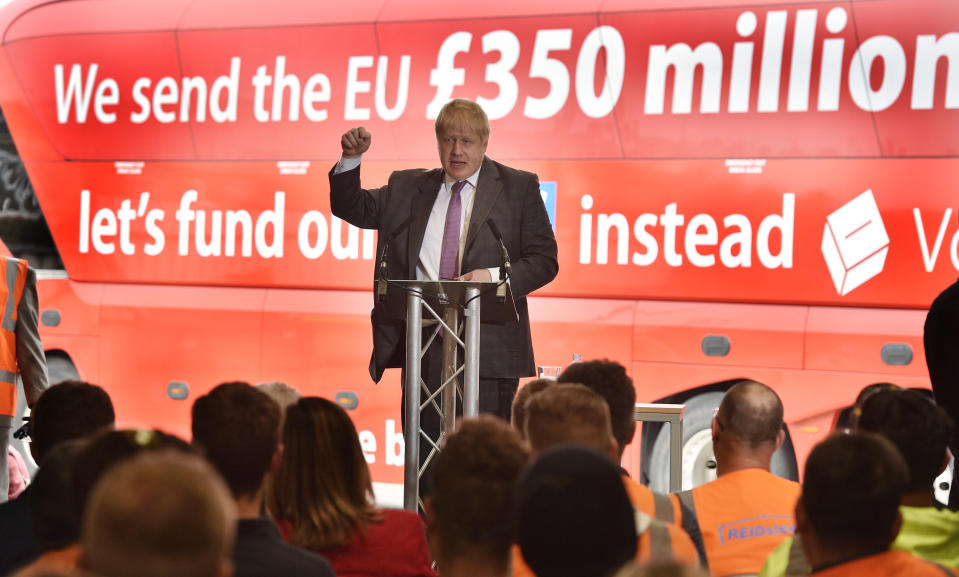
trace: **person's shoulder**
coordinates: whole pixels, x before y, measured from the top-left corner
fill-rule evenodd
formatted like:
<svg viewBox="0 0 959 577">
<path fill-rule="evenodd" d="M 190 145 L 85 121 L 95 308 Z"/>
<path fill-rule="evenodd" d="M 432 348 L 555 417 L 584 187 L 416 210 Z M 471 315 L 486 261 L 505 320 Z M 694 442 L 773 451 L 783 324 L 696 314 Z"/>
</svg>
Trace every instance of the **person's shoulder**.
<svg viewBox="0 0 959 577">
<path fill-rule="evenodd" d="M 312 551 L 295 546 L 282 540 L 279 530 L 271 521 L 264 519 L 240 520 L 237 541 L 234 552 L 234 560 L 236 567 L 236 577 L 243 577 L 259 575 L 263 569 L 268 569 L 271 574 L 296 575 L 311 575 L 319 577 L 331 577 L 335 574 L 328 561 L 321 555 Z"/>
<path fill-rule="evenodd" d="M 511 178 L 520 178 L 524 179 L 533 178 L 537 178 L 536 174 L 532 172 L 512 167 L 494 160 L 487 156 L 488 157 L 484 157 L 483 169 L 491 169 L 499 173 L 500 177 Z"/>
<path fill-rule="evenodd" d="M 417 514 L 413 512 L 401 509 L 383 508 L 380 511 L 384 525 L 390 525 L 408 527 L 419 527 L 423 526 L 422 518 Z"/>
<path fill-rule="evenodd" d="M 405 180 L 427 179 L 428 178 L 438 176 L 442 171 L 438 168 L 434 168 L 430 169 L 426 168 L 409 168 L 393 171 L 390 176 L 390 180 L 398 179 Z"/>
<path fill-rule="evenodd" d="M 783 489 L 797 492 L 801 491 L 801 484 L 795 480 L 783 478 L 768 471 L 763 471 L 768 482 L 772 484 L 776 484 L 782 487 Z"/>
<path fill-rule="evenodd" d="M 957 575 L 956 570 L 928 560 L 922 559 L 910 553 L 899 550 L 890 550 L 878 554 L 858 559 L 832 567 L 816 574 L 825 577 L 838 577 L 842 575 L 865 575 L 888 576 L 908 575 L 918 577 L 941 577 L 945 575 Z"/>
</svg>

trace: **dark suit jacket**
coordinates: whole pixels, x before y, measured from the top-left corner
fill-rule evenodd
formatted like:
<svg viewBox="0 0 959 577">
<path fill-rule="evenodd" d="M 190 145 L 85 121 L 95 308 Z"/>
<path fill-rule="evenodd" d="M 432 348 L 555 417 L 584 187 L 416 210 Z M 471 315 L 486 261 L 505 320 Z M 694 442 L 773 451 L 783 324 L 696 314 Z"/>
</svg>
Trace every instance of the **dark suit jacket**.
<svg viewBox="0 0 959 577">
<path fill-rule="evenodd" d="M 482 324 L 480 342 L 480 377 L 485 378 L 516 378 L 535 374 L 526 295 L 550 282 L 558 272 L 556 241 L 540 193 L 538 179 L 534 173 L 516 170 L 484 157 L 479 176 L 460 269 L 465 273 L 476 269 L 498 267 L 501 263 L 501 250 L 486 221 L 493 220 L 502 234 L 511 259 L 512 269 L 510 284 L 519 318 L 518 322 L 502 324 Z M 385 187 L 365 191 L 360 184 L 360 168 L 338 174 L 330 173 L 331 206 L 333 214 L 357 227 L 378 230 L 377 263 L 388 240 L 388 279 L 415 279 L 415 271 L 429 216 L 442 183 L 443 171 L 414 169 L 394 172 Z M 376 302 L 372 314 L 374 348 L 370 365 L 370 376 L 378 383 L 386 367 L 401 367 L 405 359 L 406 293 L 392 284 L 386 302 Z"/>
</svg>

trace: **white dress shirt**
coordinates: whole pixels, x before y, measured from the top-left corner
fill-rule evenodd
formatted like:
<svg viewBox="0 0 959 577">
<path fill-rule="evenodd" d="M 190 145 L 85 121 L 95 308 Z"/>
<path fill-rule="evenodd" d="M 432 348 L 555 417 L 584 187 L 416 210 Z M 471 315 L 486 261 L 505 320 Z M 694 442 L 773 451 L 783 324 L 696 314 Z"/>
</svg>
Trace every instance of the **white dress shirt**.
<svg viewBox="0 0 959 577">
<path fill-rule="evenodd" d="M 444 174 L 444 181 L 441 185 L 429 216 L 416 267 L 416 280 L 437 280 L 439 276 L 439 267 L 447 212 L 451 198 L 451 187 L 456 181 L 451 179 Z M 461 189 L 461 205 L 459 261 L 457 265 L 458 276 L 471 271 L 462 271 L 460 265 L 465 247 L 466 233 L 472 210 L 478 179 L 479 169 L 466 179 L 468 184 Z M 335 174 L 352 170 L 360 165 L 361 157 L 351 159 L 341 158 L 334 170 Z M 499 267 L 487 269 L 493 281 L 499 281 Z"/>
</svg>

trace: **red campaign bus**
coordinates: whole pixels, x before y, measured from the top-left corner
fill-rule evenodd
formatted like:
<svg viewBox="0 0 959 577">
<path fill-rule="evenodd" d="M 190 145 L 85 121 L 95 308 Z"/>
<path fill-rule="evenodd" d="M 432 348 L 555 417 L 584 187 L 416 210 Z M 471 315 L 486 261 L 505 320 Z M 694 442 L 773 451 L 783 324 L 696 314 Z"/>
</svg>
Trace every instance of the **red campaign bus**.
<svg viewBox="0 0 959 577">
<path fill-rule="evenodd" d="M 44 342 L 56 375 L 77 374 L 110 390 L 122 425 L 149 424 L 187 435 L 191 401 L 222 380 L 287 381 L 305 393 L 337 398 L 352 408 L 381 498 L 396 497 L 402 478 L 399 371 L 374 386 L 368 374 L 374 233 L 350 227 L 330 214 L 327 173 L 339 155 L 339 134 L 363 124 L 375 139 L 363 167 L 366 185 L 383 184 L 392 169 L 438 165 L 432 123 L 440 106 L 454 96 L 479 100 L 491 117 L 490 157 L 538 174 L 559 245 L 560 274 L 529 300 L 538 365 L 561 368 L 576 356 L 617 360 L 629 368 L 641 402 L 686 402 L 684 483 L 700 483 L 711 474 L 708 424 L 723 389 L 747 377 L 774 386 L 784 401 L 790 441 L 775 460 L 778 473 L 795 477 L 811 446 L 826 435 L 863 386 L 877 382 L 929 389 L 921 341 L 925 308 L 959 273 L 959 159 L 959 3 L 942 0 L 875 0 L 824 2 L 700 0 L 493 0 L 465 5 L 431 0 L 348 2 L 259 2 L 254 0 L 60 1 L 25 0 L 0 9 L 0 105 L 64 269 L 44 273 L 40 289 Z M 648 425 L 623 464 L 657 489 L 666 489 L 666 431 Z"/>
</svg>

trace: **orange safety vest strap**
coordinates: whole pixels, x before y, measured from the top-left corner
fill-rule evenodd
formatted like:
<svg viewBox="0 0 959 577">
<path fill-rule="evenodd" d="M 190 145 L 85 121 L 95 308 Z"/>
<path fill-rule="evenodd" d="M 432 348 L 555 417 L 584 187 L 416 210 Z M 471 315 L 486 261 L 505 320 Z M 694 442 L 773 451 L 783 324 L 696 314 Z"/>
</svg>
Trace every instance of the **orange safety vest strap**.
<svg viewBox="0 0 959 577">
<path fill-rule="evenodd" d="M 21 298 L 26 279 L 26 262 L 21 260 L 10 258 L 5 258 L 6 262 L 4 279 L 7 291 L 7 297 L 5 302 L 3 315 L 0 321 L 0 328 L 7 331 L 15 332 L 17 319 L 17 312 L 20 299 Z"/>
<path fill-rule="evenodd" d="M 653 494 L 654 504 L 654 515 L 657 520 L 668 523 L 675 523 L 675 521 L 672 502 L 668 495 L 654 492 Z"/>
<path fill-rule="evenodd" d="M 2 306 L 3 312 L 0 318 L 0 415 L 10 417 L 14 416 L 16 409 L 16 397 L 17 393 L 16 382 L 18 367 L 16 357 L 16 329 L 19 305 L 26 282 L 27 272 L 27 261 L 11 258 L 4 258 L 5 264 L 4 284 L 5 292 L 5 298 Z"/>
<path fill-rule="evenodd" d="M 636 509 L 634 513 L 637 534 L 641 536 L 640 541 L 642 543 L 642 536 L 645 532 L 649 536 L 648 549 L 648 560 L 673 560 L 672 541 L 667 526 L 663 523 Z"/>
<path fill-rule="evenodd" d="M 653 560 L 673 560 L 673 555 L 670 536 L 667 527 L 660 523 L 652 523 L 648 529 L 650 536 L 650 558 Z"/>
<path fill-rule="evenodd" d="M 955 577 L 955 574 L 944 566 L 940 564 L 933 561 L 924 560 L 938 568 L 942 573 L 949 577 Z"/>
<path fill-rule="evenodd" d="M 698 552 L 702 568 L 708 571 L 709 566 L 705 551 L 703 536 L 700 529 L 696 512 L 694 498 L 691 490 L 677 492 L 680 505 L 682 520 L 681 524 L 683 529 L 687 532 L 692 540 Z"/>
</svg>

